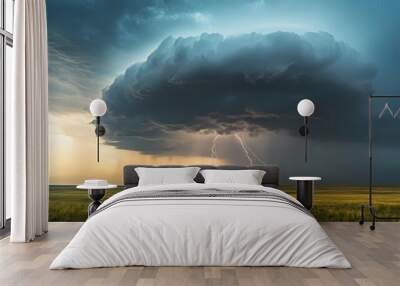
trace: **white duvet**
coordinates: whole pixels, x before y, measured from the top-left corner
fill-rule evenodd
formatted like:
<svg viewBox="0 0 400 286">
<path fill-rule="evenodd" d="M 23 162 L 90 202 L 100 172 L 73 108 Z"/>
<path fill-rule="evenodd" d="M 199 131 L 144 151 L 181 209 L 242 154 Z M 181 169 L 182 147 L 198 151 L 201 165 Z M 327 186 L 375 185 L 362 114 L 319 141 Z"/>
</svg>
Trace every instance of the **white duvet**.
<svg viewBox="0 0 400 286">
<path fill-rule="evenodd" d="M 255 199 L 211 198 L 194 198 L 181 199 L 173 198 L 154 199 L 135 201 L 125 201 L 111 206 L 88 219 L 68 245 L 51 264 L 49 269 L 105 267 L 136 265 L 157 266 L 278 266 L 351 268 L 350 264 L 344 256 L 313 217 L 289 205 Z M 189 184 L 137 187 L 128 189 L 113 196 L 103 203 L 100 208 L 130 192 L 174 190 L 202 190 L 206 188 L 215 188 L 227 190 L 260 190 L 285 196 L 294 201 L 290 196 L 276 189 L 259 186 L 220 184 L 195 184 Z"/>
</svg>

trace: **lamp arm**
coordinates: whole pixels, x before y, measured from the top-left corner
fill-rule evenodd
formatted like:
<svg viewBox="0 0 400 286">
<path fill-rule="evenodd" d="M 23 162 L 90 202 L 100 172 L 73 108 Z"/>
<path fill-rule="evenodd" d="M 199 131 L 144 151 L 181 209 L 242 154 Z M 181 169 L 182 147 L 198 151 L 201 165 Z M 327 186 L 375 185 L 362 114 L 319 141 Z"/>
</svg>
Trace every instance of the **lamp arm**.
<svg viewBox="0 0 400 286">
<path fill-rule="evenodd" d="M 308 129 L 308 116 L 305 116 L 304 118 L 305 134 L 305 160 L 306 164 L 308 160 L 308 132 L 309 134 Z"/>
<path fill-rule="evenodd" d="M 96 132 L 97 138 L 97 162 L 99 162 L 99 132 Z M 96 130 L 98 130 L 100 125 L 100 116 L 96 116 Z"/>
</svg>

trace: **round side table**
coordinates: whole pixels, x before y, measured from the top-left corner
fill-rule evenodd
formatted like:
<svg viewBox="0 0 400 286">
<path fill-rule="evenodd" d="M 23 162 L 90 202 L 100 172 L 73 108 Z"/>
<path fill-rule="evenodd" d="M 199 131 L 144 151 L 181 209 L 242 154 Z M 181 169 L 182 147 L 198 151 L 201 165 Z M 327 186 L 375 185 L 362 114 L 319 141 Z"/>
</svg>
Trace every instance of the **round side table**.
<svg viewBox="0 0 400 286">
<path fill-rule="evenodd" d="M 315 181 L 320 181 L 322 177 L 289 177 L 289 180 L 296 181 L 297 185 L 297 199 L 301 204 L 302 202 L 303 206 L 309 210 L 311 210 L 313 202 L 314 184 Z"/>
<path fill-rule="evenodd" d="M 112 189 L 117 187 L 117 185 L 94 186 L 92 185 L 82 184 L 84 185 L 79 185 L 78 184 L 77 189 L 86 189 L 88 193 L 88 197 L 92 200 L 88 207 L 88 217 L 94 212 L 95 212 L 100 205 L 101 205 L 101 201 L 100 200 L 105 196 L 107 188 L 108 189 Z"/>
</svg>

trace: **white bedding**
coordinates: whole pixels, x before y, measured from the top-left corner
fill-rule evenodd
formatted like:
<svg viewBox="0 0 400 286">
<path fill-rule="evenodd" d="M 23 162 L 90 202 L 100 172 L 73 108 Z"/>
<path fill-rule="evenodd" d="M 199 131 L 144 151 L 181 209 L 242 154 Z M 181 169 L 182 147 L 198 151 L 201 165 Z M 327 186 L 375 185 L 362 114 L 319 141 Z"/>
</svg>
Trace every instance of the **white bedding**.
<svg viewBox="0 0 400 286">
<path fill-rule="evenodd" d="M 281 266 L 351 268 L 350 264 L 314 218 L 290 205 L 257 199 L 213 198 L 200 198 L 195 197 L 186 199 L 168 198 L 157 198 L 135 201 L 124 201 L 110 206 L 87 220 L 69 244 L 51 264 L 50 269 L 104 267 L 135 265 L 156 266 L 202 266 L 206 265 L 223 266 Z M 259 190 L 283 196 L 295 201 L 292 197 L 276 189 L 251 185 L 209 184 L 193 184 L 135 187 L 116 194 L 103 203 L 100 208 L 131 192 L 173 190 L 202 190 L 206 188 L 216 188 L 220 190 Z"/>
</svg>

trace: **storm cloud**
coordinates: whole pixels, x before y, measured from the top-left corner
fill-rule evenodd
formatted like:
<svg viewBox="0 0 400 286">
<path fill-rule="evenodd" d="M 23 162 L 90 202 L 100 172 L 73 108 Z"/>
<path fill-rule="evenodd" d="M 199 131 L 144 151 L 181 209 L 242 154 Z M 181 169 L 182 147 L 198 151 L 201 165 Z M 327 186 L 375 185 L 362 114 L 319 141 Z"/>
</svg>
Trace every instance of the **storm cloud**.
<svg viewBox="0 0 400 286">
<path fill-rule="evenodd" d="M 297 130 L 302 122 L 296 110 L 298 101 L 307 97 L 316 103 L 316 112 L 313 116 L 313 129 L 318 135 L 316 140 L 345 141 L 360 141 L 366 138 L 364 127 L 367 114 L 367 98 L 372 91 L 372 82 L 377 72 L 373 65 L 363 62 L 359 53 L 345 43 L 336 40 L 331 34 L 323 32 L 299 34 L 287 32 L 275 32 L 268 34 L 253 33 L 226 37 L 220 34 L 205 34 L 195 37 L 166 37 L 150 55 L 145 62 L 133 64 L 108 87 L 103 90 L 103 98 L 107 103 L 109 110 L 104 120 L 107 130 L 107 143 L 123 149 L 132 149 L 147 153 L 179 153 L 179 146 L 168 144 L 172 134 L 177 132 L 231 135 L 236 132 L 245 132 L 254 137 L 267 130 L 278 132 L 282 131 L 297 136 Z"/>
</svg>

